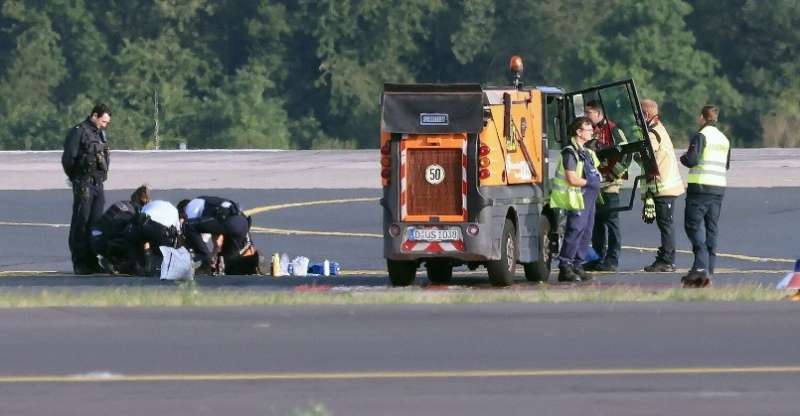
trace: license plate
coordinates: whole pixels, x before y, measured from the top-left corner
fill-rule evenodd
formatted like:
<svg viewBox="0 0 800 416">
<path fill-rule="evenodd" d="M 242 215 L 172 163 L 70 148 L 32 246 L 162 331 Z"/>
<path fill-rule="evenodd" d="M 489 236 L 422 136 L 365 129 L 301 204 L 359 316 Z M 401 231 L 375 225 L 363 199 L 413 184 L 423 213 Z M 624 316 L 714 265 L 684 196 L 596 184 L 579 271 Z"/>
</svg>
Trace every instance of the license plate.
<svg viewBox="0 0 800 416">
<path fill-rule="evenodd" d="M 436 228 L 423 228 L 409 227 L 407 230 L 407 240 L 414 241 L 442 241 L 461 240 L 461 229 L 456 227 L 444 229 Z"/>
</svg>

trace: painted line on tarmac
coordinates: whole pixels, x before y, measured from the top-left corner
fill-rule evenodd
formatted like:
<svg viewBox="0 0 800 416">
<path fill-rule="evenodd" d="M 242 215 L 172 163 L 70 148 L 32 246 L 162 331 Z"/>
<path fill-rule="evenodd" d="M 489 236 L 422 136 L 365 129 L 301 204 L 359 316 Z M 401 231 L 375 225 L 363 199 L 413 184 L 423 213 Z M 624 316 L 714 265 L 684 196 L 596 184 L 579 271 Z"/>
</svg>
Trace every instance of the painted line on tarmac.
<svg viewBox="0 0 800 416">
<path fill-rule="evenodd" d="M 774 258 L 750 256 L 737 254 L 721 253 L 717 253 L 717 257 L 722 257 L 755 262 L 767 262 L 794 263 L 796 260 L 781 258 Z M 649 252 L 658 252 L 658 248 L 654 248 L 631 246 L 623 246 L 621 248 L 629 250 L 635 250 Z M 693 252 L 688 250 L 676 250 L 677 253 L 688 254 L 693 254 Z"/>
<path fill-rule="evenodd" d="M 12 384 L 33 383 L 92 383 L 115 382 L 188 382 L 193 381 L 206 382 L 257 381 L 311 381 L 334 380 L 382 380 L 482 378 L 531 378 L 597 376 L 646 376 L 669 375 L 714 375 L 737 374 L 791 374 L 800 373 L 800 366 L 764 366 L 762 367 L 699 367 L 574 369 L 485 370 L 423 371 L 324 372 L 250 373 L 175 373 L 128 375 L 106 372 L 71 375 L 14 375 L 0 376 L 0 383 Z"/>
<path fill-rule="evenodd" d="M 353 237 L 363 237 L 370 238 L 381 237 L 381 234 L 367 233 L 337 232 L 335 231 L 319 231 L 301 230 L 283 229 L 255 226 L 251 226 L 251 232 L 258 234 L 290 235 L 317 236 Z"/>
<path fill-rule="evenodd" d="M 260 234 L 311 236 L 369 238 L 382 238 L 382 234 L 374 233 L 363 233 L 285 229 L 253 226 L 251 230 L 255 233 Z M 339 204 L 359 202 L 372 202 L 377 201 L 381 198 L 369 197 L 367 198 L 354 198 L 310 201 L 282 204 L 261 206 L 244 211 L 246 215 L 253 215 L 266 212 L 290 208 L 313 206 L 318 205 Z M 757 262 L 794 263 L 796 259 L 761 257 L 727 253 L 717 253 L 718 257 Z M 18 222 L 0 221 L 0 226 L 23 226 L 38 227 L 67 228 L 70 224 L 54 224 L 30 222 Z M 644 252 L 658 252 L 656 248 L 632 246 L 622 246 L 622 249 Z M 677 253 L 692 254 L 689 250 L 676 250 Z"/>
<path fill-rule="evenodd" d="M 37 276 L 49 274 L 66 273 L 68 272 L 62 272 L 47 270 L 40 271 L 30 270 L 8 270 L 4 271 L 0 271 L 0 277 L 11 276 Z"/>
<path fill-rule="evenodd" d="M 20 222 L 0 221 L 0 226 L 14 226 L 37 227 L 62 228 L 67 228 L 71 225 L 67 224 L 40 223 L 36 222 Z"/>
<path fill-rule="evenodd" d="M 367 198 L 353 198 L 345 199 L 323 200 L 300 202 L 275 205 L 270 205 L 252 208 L 244 211 L 246 215 L 253 215 L 265 212 L 289 208 L 312 206 L 316 205 L 339 204 L 357 202 L 372 202 L 377 201 L 381 198 L 372 197 Z"/>
</svg>

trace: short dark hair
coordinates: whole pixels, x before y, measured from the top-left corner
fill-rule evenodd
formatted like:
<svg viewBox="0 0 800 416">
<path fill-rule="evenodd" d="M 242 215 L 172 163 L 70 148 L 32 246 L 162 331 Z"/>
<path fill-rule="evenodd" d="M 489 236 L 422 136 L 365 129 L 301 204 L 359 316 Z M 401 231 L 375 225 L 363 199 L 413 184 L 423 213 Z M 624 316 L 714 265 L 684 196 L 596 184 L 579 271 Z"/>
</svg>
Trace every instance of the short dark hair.
<svg viewBox="0 0 800 416">
<path fill-rule="evenodd" d="M 575 136 L 577 135 L 577 131 L 583 128 L 584 124 L 594 125 L 589 118 L 584 116 L 580 116 L 582 117 L 578 117 L 571 122 L 568 128 L 568 134 Z"/>
<path fill-rule="evenodd" d="M 96 114 L 98 118 L 99 117 L 100 117 L 104 114 L 109 114 L 107 115 L 111 116 L 111 108 L 107 105 L 103 103 L 98 103 L 93 107 L 91 111 L 90 116 Z"/>
<path fill-rule="evenodd" d="M 702 117 L 708 122 L 718 122 L 719 109 L 715 106 L 711 105 L 707 105 L 702 108 L 701 113 Z"/>
</svg>

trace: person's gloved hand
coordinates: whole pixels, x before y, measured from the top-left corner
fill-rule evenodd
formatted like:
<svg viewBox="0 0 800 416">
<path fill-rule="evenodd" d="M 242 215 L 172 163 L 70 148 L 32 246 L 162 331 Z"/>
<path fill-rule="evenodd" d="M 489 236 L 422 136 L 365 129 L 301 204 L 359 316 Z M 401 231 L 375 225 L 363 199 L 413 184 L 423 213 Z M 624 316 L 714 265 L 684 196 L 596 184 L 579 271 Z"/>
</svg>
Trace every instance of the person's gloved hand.
<svg viewBox="0 0 800 416">
<path fill-rule="evenodd" d="M 656 209 L 654 200 L 652 194 L 647 194 L 646 199 L 645 197 L 644 202 L 642 214 L 642 218 L 645 223 L 650 224 L 654 222 L 656 218 Z"/>
</svg>

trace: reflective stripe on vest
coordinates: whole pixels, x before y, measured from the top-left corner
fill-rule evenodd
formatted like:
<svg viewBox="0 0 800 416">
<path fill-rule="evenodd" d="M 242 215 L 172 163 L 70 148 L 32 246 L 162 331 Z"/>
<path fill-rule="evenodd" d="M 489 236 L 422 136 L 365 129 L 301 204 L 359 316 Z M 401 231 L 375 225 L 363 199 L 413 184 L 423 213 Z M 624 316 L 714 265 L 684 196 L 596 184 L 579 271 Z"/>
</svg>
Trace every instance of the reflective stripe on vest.
<svg viewBox="0 0 800 416">
<path fill-rule="evenodd" d="M 572 211 L 577 211 L 585 209 L 582 190 L 580 186 L 570 186 L 566 179 L 563 156 L 563 152 L 560 157 L 558 168 L 555 176 L 551 182 L 550 203 L 550 208 L 559 208 Z M 583 178 L 583 161 L 573 146 L 566 148 L 576 156 L 577 161 L 576 172 Z M 599 165 L 599 161 L 593 151 L 589 149 L 584 149 L 591 155 L 595 168 Z"/>
<path fill-rule="evenodd" d="M 705 145 L 698 164 L 690 169 L 687 182 L 696 184 L 726 187 L 727 183 L 726 179 L 729 144 L 728 139 L 715 126 L 705 126 L 699 132 L 705 136 Z"/>
</svg>

